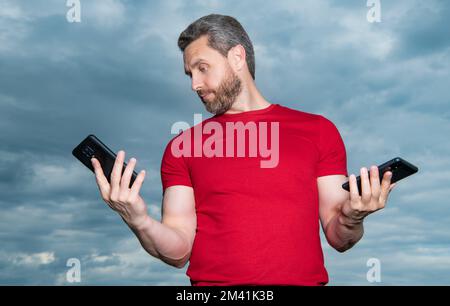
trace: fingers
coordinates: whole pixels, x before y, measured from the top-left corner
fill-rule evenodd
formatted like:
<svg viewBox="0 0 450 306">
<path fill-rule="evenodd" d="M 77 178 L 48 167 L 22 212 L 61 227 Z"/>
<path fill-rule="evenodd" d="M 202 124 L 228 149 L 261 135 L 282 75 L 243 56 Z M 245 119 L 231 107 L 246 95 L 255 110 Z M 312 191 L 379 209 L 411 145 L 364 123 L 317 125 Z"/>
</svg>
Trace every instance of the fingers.
<svg viewBox="0 0 450 306">
<path fill-rule="evenodd" d="M 120 191 L 120 182 L 122 175 L 122 170 L 125 157 L 125 152 L 122 150 L 118 152 L 113 168 L 111 174 L 111 193 L 110 195 L 112 199 L 117 199 Z"/>
<path fill-rule="evenodd" d="M 136 163 L 137 162 L 135 158 L 131 158 L 129 161 L 129 162 L 126 167 L 121 180 L 120 185 L 121 192 L 123 192 L 129 189 L 130 184 L 130 180 L 135 167 Z"/>
<path fill-rule="evenodd" d="M 351 200 L 359 200 L 359 194 L 356 177 L 353 173 L 349 178 L 350 190 L 350 194 Z"/>
<path fill-rule="evenodd" d="M 108 203 L 120 201 L 134 201 L 131 199 L 137 199 L 145 177 L 145 171 L 141 171 L 133 184 L 131 190 L 129 187 L 131 178 L 137 162 L 136 158 L 131 158 L 122 174 L 125 155 L 125 151 L 119 151 L 116 158 L 111 174 L 111 185 L 108 181 L 104 174 L 99 161 L 93 157 L 91 161 L 96 175 L 97 183 L 100 189 L 103 199 Z"/>
<path fill-rule="evenodd" d="M 381 190 L 380 191 L 380 186 L 379 171 L 377 166 L 372 166 L 370 172 L 370 182 L 372 193 L 372 197 L 377 198 L 379 198 Z"/>
<path fill-rule="evenodd" d="M 390 190 L 391 184 L 392 172 L 390 171 L 388 171 L 384 173 L 383 178 L 381 185 L 381 192 L 379 200 L 380 203 L 385 203 L 387 199 Z M 393 184 L 394 186 L 396 185 L 394 184 Z"/>
<path fill-rule="evenodd" d="M 142 170 L 138 175 L 135 180 L 131 188 L 130 195 L 130 199 L 135 199 L 138 195 L 142 186 L 143 182 L 145 178 L 145 170 Z"/>
<path fill-rule="evenodd" d="M 393 185 L 392 183 L 389 189 L 389 192 L 391 192 L 395 187 L 397 183 L 393 183 Z"/>
<path fill-rule="evenodd" d="M 367 168 L 363 167 L 360 171 L 361 183 L 361 190 L 362 188 L 361 194 L 361 198 L 364 204 L 370 202 L 372 194 L 371 189 L 371 187 L 369 179 L 368 172 Z"/>
<path fill-rule="evenodd" d="M 100 191 L 102 197 L 105 201 L 109 200 L 110 186 L 110 185 L 107 179 L 104 174 L 100 163 L 96 158 L 92 158 L 91 161 L 93 167 L 95 172 L 96 181 Z"/>
</svg>

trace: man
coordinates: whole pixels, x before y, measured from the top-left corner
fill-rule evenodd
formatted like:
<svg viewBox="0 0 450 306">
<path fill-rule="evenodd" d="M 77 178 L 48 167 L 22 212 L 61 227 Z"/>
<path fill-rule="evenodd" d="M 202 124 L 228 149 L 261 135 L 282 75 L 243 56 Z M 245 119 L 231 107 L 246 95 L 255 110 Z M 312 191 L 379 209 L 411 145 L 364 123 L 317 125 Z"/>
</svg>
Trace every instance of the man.
<svg viewBox="0 0 450 306">
<path fill-rule="evenodd" d="M 377 166 L 361 169 L 362 183 L 362 196 L 358 194 L 355 175 L 348 177 L 345 147 L 338 131 L 332 122 L 322 116 L 290 109 L 278 104 L 271 104 L 260 94 L 255 84 L 255 67 L 253 46 L 247 34 L 238 21 L 229 16 L 209 15 L 194 22 L 180 36 L 178 44 L 184 56 L 185 73 L 192 79 L 192 89 L 198 93 L 207 110 L 215 115 L 201 123 L 215 124 L 216 130 L 234 123 L 251 124 L 261 130 L 255 123 L 276 123 L 278 127 L 258 140 L 277 148 L 279 160 L 271 167 L 261 167 L 262 156 L 224 156 L 220 154 L 196 157 L 179 151 L 190 153 L 193 149 L 187 142 L 180 146 L 180 140 L 199 140 L 206 148 L 204 135 L 199 135 L 191 128 L 173 138 L 167 146 L 162 160 L 161 173 L 163 188 L 162 219 L 160 223 L 148 216 L 146 204 L 139 194 L 146 173 L 141 172 L 132 187 L 128 189 L 130 178 L 137 161 L 132 158 L 121 177 L 125 152 L 119 152 L 111 177 L 111 185 L 107 181 L 97 160 L 93 159 L 97 182 L 103 199 L 120 215 L 136 235 L 147 252 L 172 266 L 182 268 L 190 260 L 187 272 L 192 285 L 322 285 L 328 283 L 328 275 L 324 266 L 319 234 L 319 219 L 329 244 L 340 252 L 346 251 L 361 239 L 363 232 L 363 221 L 366 216 L 384 207 L 390 191 L 396 184 L 390 184 L 392 172 L 386 172 L 380 185 Z M 233 132 L 228 134 L 216 134 L 214 150 L 227 144 L 238 144 Z M 256 144 L 247 137 L 244 144 L 250 152 Z M 340 185 L 350 180 L 350 192 L 345 191 Z"/>
</svg>

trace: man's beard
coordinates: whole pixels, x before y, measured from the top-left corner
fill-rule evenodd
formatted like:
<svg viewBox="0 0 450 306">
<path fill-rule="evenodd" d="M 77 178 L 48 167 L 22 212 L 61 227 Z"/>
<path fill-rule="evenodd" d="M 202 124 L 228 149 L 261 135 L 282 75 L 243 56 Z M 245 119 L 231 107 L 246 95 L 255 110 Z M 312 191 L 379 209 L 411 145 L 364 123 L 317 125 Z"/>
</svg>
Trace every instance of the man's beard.
<svg viewBox="0 0 450 306">
<path fill-rule="evenodd" d="M 202 99 L 207 111 L 213 114 L 218 115 L 222 114 L 228 111 L 232 106 L 236 100 L 237 96 L 241 93 L 242 88 L 242 84 L 240 79 L 230 69 L 227 76 L 220 84 L 216 90 L 211 91 L 214 95 L 214 100 L 208 100 Z"/>
</svg>

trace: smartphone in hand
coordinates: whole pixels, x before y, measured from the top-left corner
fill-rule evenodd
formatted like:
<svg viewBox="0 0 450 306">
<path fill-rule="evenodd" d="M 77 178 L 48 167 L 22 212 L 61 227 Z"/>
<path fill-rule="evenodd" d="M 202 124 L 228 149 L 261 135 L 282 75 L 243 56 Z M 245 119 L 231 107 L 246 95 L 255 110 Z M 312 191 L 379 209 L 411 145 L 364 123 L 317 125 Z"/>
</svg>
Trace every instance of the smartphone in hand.
<svg viewBox="0 0 450 306">
<path fill-rule="evenodd" d="M 396 157 L 378 166 L 380 182 L 381 183 L 384 173 L 388 171 L 392 172 L 391 184 L 399 181 L 417 172 L 418 172 L 418 167 L 399 157 Z M 359 193 L 361 196 L 361 178 L 359 175 L 357 178 L 357 184 Z M 343 189 L 350 191 L 349 182 L 347 182 L 342 185 Z M 369 173 L 369 180 L 370 178 L 370 171 Z"/>
<path fill-rule="evenodd" d="M 116 154 L 110 149 L 94 135 L 91 134 L 86 138 L 77 146 L 73 149 L 72 153 L 74 157 L 75 157 L 88 168 L 95 173 L 94 169 L 91 162 L 91 158 L 95 157 L 100 163 L 105 176 L 110 183 L 111 174 L 116 158 Z M 133 171 L 129 187 L 131 187 L 137 176 L 137 172 Z M 122 171 L 122 175 L 127 165 L 124 161 Z"/>
</svg>

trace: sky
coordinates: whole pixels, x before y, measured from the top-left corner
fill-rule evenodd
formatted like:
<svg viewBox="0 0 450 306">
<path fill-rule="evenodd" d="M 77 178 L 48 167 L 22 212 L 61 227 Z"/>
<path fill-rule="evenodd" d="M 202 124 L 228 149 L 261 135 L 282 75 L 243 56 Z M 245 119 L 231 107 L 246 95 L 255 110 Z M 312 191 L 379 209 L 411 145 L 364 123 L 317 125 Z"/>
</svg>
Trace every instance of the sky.
<svg viewBox="0 0 450 306">
<path fill-rule="evenodd" d="M 177 47 L 178 36 L 192 21 L 211 13 L 230 15 L 238 19 L 247 31 L 254 45 L 256 61 L 256 85 L 267 100 L 295 109 L 325 116 L 337 126 L 346 145 L 349 173 L 359 173 L 360 167 L 379 164 L 399 155 L 419 167 L 419 173 L 400 182 L 391 194 L 385 209 L 366 218 L 364 238 L 348 252 L 339 253 L 327 245 L 322 232 L 322 244 L 331 285 L 450 285 L 450 100 L 448 88 L 450 83 L 450 2 L 409 0 L 393 1 L 381 0 L 381 22 L 369 22 L 367 16 L 369 9 L 365 0 L 336 1 L 326 0 L 234 1 L 204 0 L 180 1 L 81 0 L 80 22 L 68 22 L 66 0 L 0 1 L 0 284 L 55 285 L 190 285 L 185 269 L 176 269 L 148 255 L 118 215 L 101 200 L 93 174 L 71 155 L 72 149 L 89 134 L 95 134 L 115 151 L 124 149 L 128 157 L 137 157 L 137 170 L 145 169 L 147 174 L 141 193 L 148 205 L 150 215 L 160 221 L 161 191 L 160 166 L 163 150 L 172 137 L 171 126 L 179 120 L 193 124 L 194 113 L 210 117 L 184 74 L 182 54 Z M 69 283 L 67 261 L 72 258 L 80 260 L 80 283 Z M 369 282 L 370 259 L 378 260 L 380 270 L 380 282 Z"/>
</svg>

